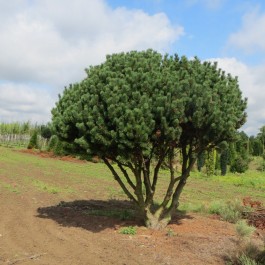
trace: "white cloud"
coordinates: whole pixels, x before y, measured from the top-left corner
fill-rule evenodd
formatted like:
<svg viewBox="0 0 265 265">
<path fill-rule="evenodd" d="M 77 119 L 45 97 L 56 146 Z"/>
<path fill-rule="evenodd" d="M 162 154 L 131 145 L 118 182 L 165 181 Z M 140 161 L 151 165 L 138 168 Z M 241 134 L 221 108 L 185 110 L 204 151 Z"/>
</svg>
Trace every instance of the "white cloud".
<svg viewBox="0 0 265 265">
<path fill-rule="evenodd" d="M 256 135 L 260 127 L 265 124 L 265 104 L 264 106 L 265 98 L 264 88 L 265 80 L 265 66 L 250 67 L 235 58 L 213 58 L 209 61 L 217 61 L 219 67 L 227 72 L 232 74 L 232 76 L 238 76 L 239 80 L 240 89 L 242 90 L 243 96 L 248 98 L 248 107 L 247 111 L 248 115 L 247 121 L 243 128 L 246 133 L 250 135 Z"/>
<path fill-rule="evenodd" d="M 167 16 L 163 13 L 150 15 L 140 10 L 131 10 L 124 8 L 113 9 L 103 0 L 58 0 L 26 1 L 22 0 L 6 1 L 0 0 L 0 79 L 2 86 L 2 91 L 13 93 L 12 100 L 15 101 L 11 109 L 11 102 L 7 96 L 1 97 L 1 106 L 0 121 L 4 116 L 8 119 L 22 119 L 20 115 L 14 110 L 15 102 L 19 100 L 26 100 L 29 94 L 35 97 L 42 97 L 44 90 L 34 88 L 39 86 L 48 87 L 56 91 L 60 91 L 70 83 L 81 80 L 85 75 L 84 69 L 91 65 L 100 63 L 105 59 L 105 55 L 116 52 L 152 48 L 164 52 L 179 38 L 184 34 L 184 29 L 180 26 L 171 24 Z M 36 106 L 27 110 L 32 113 L 33 117 L 35 112 L 41 117 L 47 118 L 47 112 L 41 112 Z M 16 110 L 22 109 L 26 111 L 27 107 L 19 103 Z M 53 102 L 55 101 L 50 90 L 47 90 Z"/>
<path fill-rule="evenodd" d="M 223 59 L 218 59 L 220 66 L 235 75 L 239 75 L 239 82 L 245 96 L 248 97 L 248 119 L 247 123 L 244 127 L 246 132 L 250 134 L 256 134 L 261 126 L 265 125 L 265 86 L 264 88 L 265 80 L 265 65 L 263 64 L 252 66 L 248 66 L 234 58 L 232 59 L 225 58 Z M 229 48 L 235 47 L 237 50 L 241 50 L 247 54 L 255 53 L 259 54 L 259 59 L 264 60 L 265 44 L 265 13 L 261 13 L 257 7 L 255 7 L 243 16 L 241 28 L 236 32 L 232 33 L 229 37 L 227 44 Z"/>
<path fill-rule="evenodd" d="M 34 88 L 29 85 L 24 85 L 8 82 L 0 84 L 0 121 L 32 121 L 47 122 L 49 119 L 51 109 L 54 103 L 54 101 L 48 93 L 44 90 L 40 88 Z"/>
<path fill-rule="evenodd" d="M 239 31 L 234 33 L 230 35 L 228 43 L 230 46 L 234 46 L 243 50 L 248 53 L 255 52 L 258 50 L 263 51 L 265 51 L 265 13 L 260 13 L 259 14 L 258 9 L 254 9 L 243 17 L 243 23 L 242 27 Z"/>
<path fill-rule="evenodd" d="M 12 19 L 8 18 L 0 20 L 1 24 L 6 26 L 0 27 L 1 40 L 0 45 L 0 78 L 16 80 L 43 82 L 62 86 L 83 77 L 85 68 L 92 64 L 96 64 L 104 60 L 106 54 L 134 49 L 144 49 L 152 47 L 161 51 L 166 49 L 183 34 L 183 28 L 179 26 L 172 26 L 166 15 L 162 13 L 151 16 L 139 10 L 130 10 L 123 8 L 112 10 L 103 0 L 79 0 L 75 1 L 69 0 L 42 0 L 32 5 L 10 14 Z"/>
</svg>

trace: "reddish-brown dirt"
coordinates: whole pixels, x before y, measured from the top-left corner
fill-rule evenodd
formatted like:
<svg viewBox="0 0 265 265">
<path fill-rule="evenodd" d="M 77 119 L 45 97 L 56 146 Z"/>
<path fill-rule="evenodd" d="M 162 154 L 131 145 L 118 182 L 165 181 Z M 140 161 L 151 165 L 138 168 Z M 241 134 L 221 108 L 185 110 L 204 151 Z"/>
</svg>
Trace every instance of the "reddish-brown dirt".
<svg viewBox="0 0 265 265">
<path fill-rule="evenodd" d="M 93 194 L 88 194 L 84 200 L 74 194 L 68 195 L 57 195 L 36 191 L 30 188 L 22 193 L 16 193 L 5 191 L 0 194 L 0 264 L 7 265 L 24 265 L 28 264 L 55 265 L 89 265 L 100 264 L 131 265 L 138 264 L 169 265 L 173 264 L 186 265 L 225 264 L 225 259 L 234 252 L 238 244 L 238 239 L 235 233 L 234 225 L 212 218 L 195 214 L 189 214 L 176 216 L 168 227 L 162 231 L 148 230 L 136 220 L 121 221 L 120 219 L 103 216 L 92 216 L 85 213 L 89 210 L 109 210 L 119 208 L 129 209 L 130 203 L 122 201 L 104 201 L 94 200 Z M 137 235 L 124 235 L 119 233 L 120 228 L 130 225 L 137 227 Z M 0 179 L 5 177 L 0 171 Z"/>
<path fill-rule="evenodd" d="M 57 159 L 59 160 L 72 162 L 77 163 L 83 163 L 87 162 L 85 160 L 81 160 L 72 156 L 57 156 L 53 154 L 53 152 L 44 151 L 40 151 L 36 149 L 20 149 L 22 150 L 18 150 L 18 152 L 25 153 L 25 154 L 29 154 L 37 156 L 44 158 L 50 158 Z M 95 161 L 97 158 L 98 157 L 95 157 Z"/>
<path fill-rule="evenodd" d="M 232 250 L 236 248 L 237 242 L 233 226 L 228 223 L 196 215 L 188 215 L 173 221 L 165 231 L 151 231 L 132 221 L 122 221 L 112 218 L 104 217 L 88 216 L 72 206 L 60 206 L 48 196 L 39 197 L 29 192 L 24 196 L 5 194 L 1 194 L 0 199 L 1 207 L 0 236 L 0 264 L 50 264 L 70 264 L 82 265 L 89 264 L 224 264 L 225 256 L 231 254 Z M 119 234 L 119 228 L 127 225 L 138 225 L 137 234 L 133 236 Z M 86 202 L 87 206 L 99 207 L 88 200 Z M 110 202 L 109 207 L 113 207 Z"/>
</svg>

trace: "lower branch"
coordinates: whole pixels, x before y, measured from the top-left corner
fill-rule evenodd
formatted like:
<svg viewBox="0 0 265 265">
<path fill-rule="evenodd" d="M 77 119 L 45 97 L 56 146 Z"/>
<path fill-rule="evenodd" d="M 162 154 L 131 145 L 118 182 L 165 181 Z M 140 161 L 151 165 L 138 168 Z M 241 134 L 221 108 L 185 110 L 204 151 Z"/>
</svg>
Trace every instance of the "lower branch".
<svg viewBox="0 0 265 265">
<path fill-rule="evenodd" d="M 170 206 L 165 213 L 165 215 L 171 215 L 172 211 L 174 211 L 177 207 L 179 203 L 179 198 L 182 191 L 190 174 L 190 172 L 196 161 L 196 159 L 195 158 L 191 158 L 191 156 L 190 155 L 189 166 L 186 168 L 185 173 L 184 171 L 180 177 L 180 180 L 177 186 L 173 195 L 171 204 Z"/>
<path fill-rule="evenodd" d="M 135 198 L 127 188 L 113 167 L 110 163 L 106 158 L 102 158 L 104 162 L 108 167 L 112 173 L 114 177 L 114 178 L 119 184 L 125 193 L 128 197 L 130 199 L 135 203 L 138 204 L 138 202 Z"/>
<path fill-rule="evenodd" d="M 120 162 L 116 161 L 120 169 L 124 175 L 128 183 L 131 187 L 132 188 L 135 190 L 136 186 L 134 184 L 131 180 L 127 172 L 124 168 Z"/>
</svg>

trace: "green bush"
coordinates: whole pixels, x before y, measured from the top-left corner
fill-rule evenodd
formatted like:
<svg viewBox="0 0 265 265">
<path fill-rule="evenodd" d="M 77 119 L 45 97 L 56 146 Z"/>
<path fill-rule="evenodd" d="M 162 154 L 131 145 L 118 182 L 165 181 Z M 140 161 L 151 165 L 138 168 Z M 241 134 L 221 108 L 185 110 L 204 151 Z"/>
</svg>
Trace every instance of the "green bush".
<svg viewBox="0 0 265 265">
<path fill-rule="evenodd" d="M 255 231 L 255 227 L 251 226 L 249 226 L 247 222 L 245 221 L 247 220 L 239 220 L 236 224 L 236 231 L 238 235 L 242 238 L 250 237 L 253 233 Z"/>
<path fill-rule="evenodd" d="M 237 201 L 233 202 L 231 202 L 227 203 L 224 207 L 222 207 L 220 211 L 220 215 L 222 219 L 223 220 L 231 223 L 235 223 L 241 219 L 242 218 L 243 206 Z"/>
<path fill-rule="evenodd" d="M 208 209 L 208 212 L 211 214 L 216 214 L 220 215 L 221 219 L 228 222 L 235 223 L 241 219 L 242 217 L 242 213 L 244 209 L 244 208 L 239 201 L 237 201 L 225 203 L 221 201 L 217 201 L 211 203 Z"/>
<path fill-rule="evenodd" d="M 265 252 L 263 251 L 261 251 L 260 246 L 257 245 L 252 242 L 248 242 L 247 244 L 239 244 L 239 248 L 237 253 L 234 257 L 230 257 L 230 259 L 228 263 L 225 264 L 229 265 L 264 265 L 265 263 Z"/>
<path fill-rule="evenodd" d="M 65 154 L 64 151 L 63 143 L 58 139 L 58 140 L 53 150 L 54 154 L 60 156 L 64 155 Z"/>
<path fill-rule="evenodd" d="M 256 262 L 256 261 L 244 254 L 240 255 L 242 256 L 239 256 L 238 260 L 238 264 L 241 265 L 258 265 L 260 264 Z"/>
<path fill-rule="evenodd" d="M 50 126 L 48 125 L 42 125 L 40 129 L 41 131 L 41 136 L 46 139 L 50 139 L 52 135 L 52 131 Z"/>
<path fill-rule="evenodd" d="M 31 137 L 27 148 L 30 149 L 36 148 L 37 149 L 39 148 L 38 139 L 38 132 L 35 130 L 32 135 Z"/>
<path fill-rule="evenodd" d="M 52 137 L 50 138 L 47 150 L 49 151 L 53 151 L 55 147 L 56 146 L 58 141 L 59 141 L 58 137 L 56 135 L 52 135 L 54 136 L 50 136 Z"/>
<path fill-rule="evenodd" d="M 209 206 L 208 211 L 210 214 L 214 214 L 221 215 L 221 212 L 224 207 L 225 207 L 225 203 L 221 201 L 213 201 Z"/>
<path fill-rule="evenodd" d="M 241 157 L 237 157 L 231 166 L 230 169 L 231 172 L 236 173 L 234 172 L 240 173 L 244 173 L 248 168 L 248 160 Z"/>
<path fill-rule="evenodd" d="M 265 160 L 263 159 L 257 169 L 259 171 L 265 171 Z"/>
<path fill-rule="evenodd" d="M 55 155 L 62 156 L 60 155 L 65 155 L 64 145 L 62 141 L 59 140 L 58 136 L 54 135 L 50 138 L 50 139 L 47 151 L 52 151 Z"/>
</svg>

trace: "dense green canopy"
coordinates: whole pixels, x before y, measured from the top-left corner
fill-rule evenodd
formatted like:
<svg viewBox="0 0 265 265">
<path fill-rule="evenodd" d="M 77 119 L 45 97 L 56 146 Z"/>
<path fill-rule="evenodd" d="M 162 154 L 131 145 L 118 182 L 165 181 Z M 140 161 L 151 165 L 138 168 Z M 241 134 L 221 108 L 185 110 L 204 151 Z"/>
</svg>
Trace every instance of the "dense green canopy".
<svg viewBox="0 0 265 265">
<path fill-rule="evenodd" d="M 242 98 L 237 79 L 217 68 L 217 63 L 202 62 L 197 58 L 189 60 L 185 57 L 180 58 L 176 55 L 172 56 L 164 56 L 152 50 L 139 52 L 135 51 L 107 56 L 106 61 L 100 65 L 91 67 L 87 70 L 87 78 L 80 82 L 66 88 L 52 112 L 53 116 L 53 122 L 57 135 L 63 140 L 74 144 L 76 149 L 80 151 L 99 155 L 110 169 L 119 183 L 130 199 L 135 201 L 145 214 L 148 209 L 154 216 L 159 213 L 152 210 L 153 198 L 161 164 L 166 160 L 170 169 L 169 188 L 159 214 L 159 220 L 171 213 L 178 203 L 178 198 L 198 153 L 215 146 L 224 141 L 231 141 L 237 129 L 244 124 L 246 117 L 246 100 Z M 173 167 L 173 159 L 177 150 L 181 150 L 182 157 L 182 172 L 180 177 L 175 177 Z M 109 159 L 116 162 L 125 176 L 128 183 L 123 183 L 112 165 L 108 163 Z M 126 168 L 131 170 L 135 178 L 131 179 L 127 173 Z M 147 192 L 142 192 L 142 185 Z M 155 167 L 152 174 L 152 163 Z"/>
</svg>

